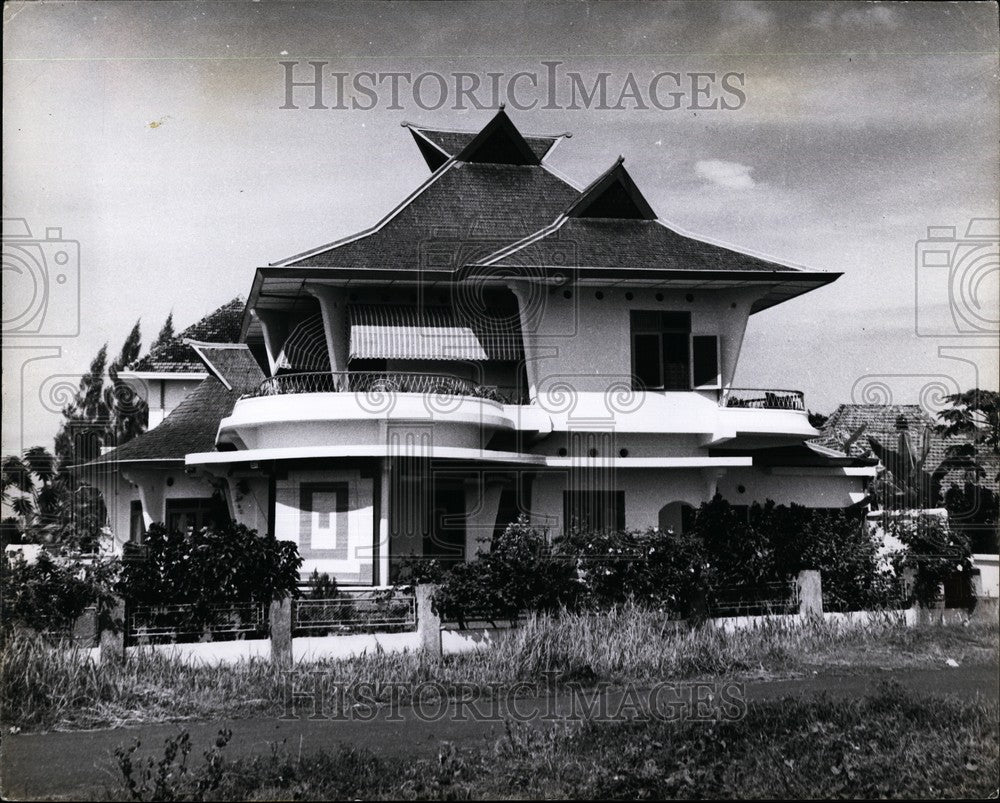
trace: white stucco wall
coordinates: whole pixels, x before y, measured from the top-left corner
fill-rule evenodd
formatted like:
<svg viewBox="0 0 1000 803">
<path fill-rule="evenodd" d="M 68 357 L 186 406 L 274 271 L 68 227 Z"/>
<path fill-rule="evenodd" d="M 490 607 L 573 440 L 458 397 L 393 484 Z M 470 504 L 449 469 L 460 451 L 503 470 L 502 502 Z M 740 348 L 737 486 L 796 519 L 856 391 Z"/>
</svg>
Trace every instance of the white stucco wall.
<svg viewBox="0 0 1000 803">
<path fill-rule="evenodd" d="M 342 584 L 371 584 L 374 574 L 375 559 L 374 479 L 363 477 L 358 469 L 330 469 L 326 470 L 290 470 L 286 478 L 277 480 L 275 485 L 274 530 L 275 538 L 295 542 L 304 560 L 301 571 L 305 577 L 314 570 L 331 575 Z M 332 512 L 330 492 L 316 491 L 313 513 L 304 515 L 301 510 L 303 484 L 342 484 L 347 487 L 346 510 L 339 515 Z"/>
</svg>

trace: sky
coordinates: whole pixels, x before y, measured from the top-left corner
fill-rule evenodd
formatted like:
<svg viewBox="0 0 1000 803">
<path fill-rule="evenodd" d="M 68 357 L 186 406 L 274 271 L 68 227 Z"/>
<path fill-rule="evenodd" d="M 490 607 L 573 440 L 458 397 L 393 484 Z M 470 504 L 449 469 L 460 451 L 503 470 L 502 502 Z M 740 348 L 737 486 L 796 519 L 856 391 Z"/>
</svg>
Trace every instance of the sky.
<svg viewBox="0 0 1000 803">
<path fill-rule="evenodd" d="M 564 81 L 557 108 L 506 109 L 522 132 L 572 132 L 548 162 L 577 185 L 587 185 L 619 156 L 662 220 L 686 233 L 790 264 L 845 274 L 831 285 L 756 315 L 748 327 L 735 385 L 802 389 L 810 409 L 829 413 L 842 402 L 920 403 L 938 410 L 942 393 L 998 385 L 996 226 L 1000 180 L 997 5 L 990 3 L 711 2 L 613 3 L 329 3 L 228 1 L 224 2 L 7 3 L 4 7 L 3 218 L 23 219 L 49 260 L 50 281 L 43 332 L 9 331 L 6 322 L 31 305 L 8 279 L 8 246 L 4 246 L 3 454 L 52 440 L 66 393 L 103 342 L 116 352 L 137 318 L 147 344 L 172 310 L 179 330 L 250 287 L 255 268 L 347 235 L 374 223 L 425 178 L 428 170 L 401 121 L 475 131 L 493 115 L 491 109 L 421 108 L 411 92 L 402 92 L 395 110 L 384 92 L 375 108 L 319 109 L 285 108 L 285 61 L 299 62 L 298 81 L 307 77 L 311 59 L 352 78 L 361 72 L 456 73 L 543 74 L 548 60 L 590 85 L 604 71 L 616 95 L 630 74 L 644 87 L 659 72 L 741 74 L 745 100 L 736 109 L 656 108 L 567 108 Z M 955 227 L 932 251 L 949 253 L 943 266 L 920 265 L 929 227 Z M 60 274 L 50 258 L 62 248 L 51 230 L 80 247 Z M 968 239 L 968 223 L 979 218 L 986 236 Z"/>
</svg>

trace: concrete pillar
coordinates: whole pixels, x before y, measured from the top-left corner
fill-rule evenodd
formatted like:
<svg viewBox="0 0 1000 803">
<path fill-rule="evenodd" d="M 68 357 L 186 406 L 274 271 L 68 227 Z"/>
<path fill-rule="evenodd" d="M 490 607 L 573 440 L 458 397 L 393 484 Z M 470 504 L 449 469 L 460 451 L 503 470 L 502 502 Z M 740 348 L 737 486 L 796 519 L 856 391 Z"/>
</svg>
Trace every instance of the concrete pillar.
<svg viewBox="0 0 1000 803">
<path fill-rule="evenodd" d="M 291 668 L 293 663 L 292 638 L 292 607 L 293 601 L 289 596 L 281 600 L 271 601 L 269 613 L 270 625 L 271 659 L 274 666 L 282 668 Z"/>
<path fill-rule="evenodd" d="M 306 284 L 306 290 L 318 300 L 324 325 L 325 336 L 331 370 L 334 374 L 347 371 L 349 355 L 349 326 L 345 288 L 325 285 L 314 285 Z"/>
<path fill-rule="evenodd" d="M 797 579 L 799 598 L 799 613 L 805 615 L 814 614 L 819 615 L 823 614 L 821 572 L 814 570 L 804 570 L 799 572 Z"/>
<path fill-rule="evenodd" d="M 417 631 L 422 651 L 427 658 L 434 663 L 440 661 L 442 656 L 441 635 L 441 620 L 439 614 L 433 610 L 433 596 L 437 586 L 427 584 L 415 586 L 416 602 Z"/>
<path fill-rule="evenodd" d="M 268 359 L 271 377 L 275 375 L 277 367 L 277 361 L 288 335 L 287 317 L 284 313 L 271 310 L 255 310 L 251 312 L 257 317 L 261 324 L 265 343 L 265 349 Z"/>
<path fill-rule="evenodd" d="M 101 628 L 99 637 L 100 661 L 104 663 L 123 663 L 126 656 L 125 648 L 126 618 L 125 604 L 123 600 L 117 598 L 108 613 L 107 620 L 98 623 Z"/>
</svg>

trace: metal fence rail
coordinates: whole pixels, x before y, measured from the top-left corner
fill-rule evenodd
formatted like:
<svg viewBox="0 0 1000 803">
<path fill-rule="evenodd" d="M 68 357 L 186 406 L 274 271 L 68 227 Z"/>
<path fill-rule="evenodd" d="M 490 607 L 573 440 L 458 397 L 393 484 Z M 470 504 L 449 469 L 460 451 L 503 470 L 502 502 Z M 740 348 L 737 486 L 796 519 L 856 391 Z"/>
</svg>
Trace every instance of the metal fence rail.
<svg viewBox="0 0 1000 803">
<path fill-rule="evenodd" d="M 317 635 L 327 632 L 402 632 L 416 629 L 416 598 L 411 592 L 369 590 L 353 591 L 340 590 L 333 599 L 301 599 L 294 601 L 292 625 L 294 633 L 305 635 Z"/>
<path fill-rule="evenodd" d="M 131 641 L 210 635 L 215 636 L 237 636 L 243 634 L 266 634 L 268 630 L 268 620 L 266 606 L 258 603 L 234 603 L 230 604 L 177 604 L 131 607 L 127 616 L 127 637 Z"/>
<path fill-rule="evenodd" d="M 251 396 L 267 396 L 308 393 L 341 393 L 350 392 L 368 394 L 401 393 L 423 393 L 437 395 L 482 398 L 507 403 L 507 396 L 496 386 L 479 384 L 467 379 L 447 374 L 391 371 L 367 371 L 333 372 L 327 371 L 282 374 L 265 379 Z"/>
<path fill-rule="evenodd" d="M 793 580 L 784 582 L 772 582 L 750 585 L 732 586 L 716 588 L 708 600 L 708 608 L 710 615 L 724 617 L 799 613 L 799 592 L 797 582 Z"/>
<path fill-rule="evenodd" d="M 773 389 L 728 388 L 720 395 L 720 406 L 728 408 L 787 410 L 805 411 L 803 392 L 795 390 Z"/>
</svg>

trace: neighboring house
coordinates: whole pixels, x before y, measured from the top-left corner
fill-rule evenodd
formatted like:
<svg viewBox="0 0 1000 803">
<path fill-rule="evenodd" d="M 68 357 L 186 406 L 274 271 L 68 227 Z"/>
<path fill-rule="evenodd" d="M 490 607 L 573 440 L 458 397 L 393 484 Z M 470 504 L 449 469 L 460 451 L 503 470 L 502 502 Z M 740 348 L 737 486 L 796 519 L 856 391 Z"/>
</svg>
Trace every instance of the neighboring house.
<svg viewBox="0 0 1000 803">
<path fill-rule="evenodd" d="M 97 461 L 118 541 L 137 538 L 152 521 L 190 527 L 224 515 L 298 544 L 306 573 L 315 568 L 333 574 L 343 586 L 389 583 L 399 560 L 412 556 L 468 560 L 485 540 L 522 513 L 555 532 L 573 524 L 596 528 L 683 527 L 689 511 L 718 492 L 738 506 L 768 499 L 820 508 L 846 508 L 862 501 L 876 461 L 815 446 L 801 392 L 731 387 L 749 316 L 834 281 L 840 274 L 796 269 L 694 238 L 660 222 L 620 160 L 581 191 L 546 166 L 544 157 L 564 135 L 522 136 L 502 110 L 479 133 L 407 127 L 433 173 L 378 224 L 363 232 L 256 270 L 237 344 L 194 349 L 208 378 L 155 428 Z"/>
<path fill-rule="evenodd" d="M 237 297 L 186 329 L 166 343 L 156 346 L 147 354 L 126 367 L 118 376 L 130 384 L 146 402 L 149 410 L 147 428 L 153 429 L 208 376 L 204 365 L 188 341 L 222 343 L 238 341 L 245 305 L 241 297 Z"/>
<path fill-rule="evenodd" d="M 936 432 L 937 421 L 917 405 L 840 404 L 823 425 L 820 436 L 813 443 L 842 451 L 854 456 L 878 458 L 889 473 L 889 481 L 895 484 L 905 483 L 905 478 L 892 478 L 895 463 L 908 456 L 921 471 L 934 478 L 935 487 L 945 491 L 952 484 L 962 486 L 968 479 L 996 493 L 998 489 L 997 476 L 1000 466 L 994 455 L 980 455 L 985 474 L 979 478 L 960 467 L 942 466 L 949 447 L 963 445 L 969 441 L 962 436 L 944 437 Z M 940 499 L 935 497 L 925 499 L 927 507 L 940 507 Z"/>
</svg>

